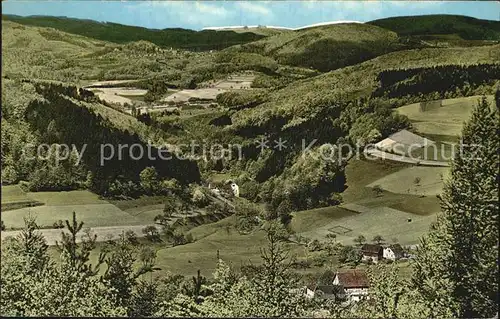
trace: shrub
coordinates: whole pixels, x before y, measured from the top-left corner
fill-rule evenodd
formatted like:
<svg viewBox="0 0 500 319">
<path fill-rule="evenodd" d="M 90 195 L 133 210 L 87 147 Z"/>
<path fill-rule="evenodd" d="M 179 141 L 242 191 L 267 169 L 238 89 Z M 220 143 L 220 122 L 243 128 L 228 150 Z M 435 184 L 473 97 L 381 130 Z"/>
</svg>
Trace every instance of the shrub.
<svg viewBox="0 0 500 319">
<path fill-rule="evenodd" d="M 382 187 L 379 185 L 374 185 L 372 189 L 375 194 L 376 197 L 378 197 L 382 195 L 384 191 Z"/>
<path fill-rule="evenodd" d="M 236 203 L 236 213 L 237 221 L 236 228 L 241 232 L 248 232 L 252 230 L 256 226 L 260 224 L 259 220 L 259 216 L 261 216 L 262 212 L 258 206 L 245 200 L 241 200 Z"/>
<path fill-rule="evenodd" d="M 344 263 L 348 263 L 359 264 L 362 258 L 360 250 L 352 246 L 343 246 L 340 251 L 338 257 L 340 262 Z"/>
<path fill-rule="evenodd" d="M 149 226 L 147 226 L 142 229 L 142 233 L 146 236 L 146 238 L 152 242 L 159 242 L 160 240 L 160 235 L 156 227 L 151 225 Z"/>
<path fill-rule="evenodd" d="M 65 223 L 61 220 L 59 220 L 55 222 L 54 221 L 53 228 L 57 229 L 61 229 L 65 227 L 64 224 Z"/>
<path fill-rule="evenodd" d="M 137 236 L 135 232 L 131 230 L 129 230 L 125 232 L 125 237 L 128 242 L 133 245 L 137 245 L 139 244 Z"/>
<path fill-rule="evenodd" d="M 247 199 L 252 201 L 256 200 L 257 197 L 259 192 L 259 184 L 256 182 L 251 180 L 243 183 L 242 184 L 240 188 L 240 196 Z"/>
<path fill-rule="evenodd" d="M 191 233 L 185 234 L 179 229 L 175 229 L 170 235 L 170 240 L 173 246 L 184 245 L 189 243 L 193 243 L 194 239 Z"/>
<path fill-rule="evenodd" d="M 321 267 L 325 265 L 325 264 L 328 260 L 327 256 L 325 254 L 321 253 L 320 254 L 314 257 L 312 263 L 313 265 L 317 267 Z"/>
<path fill-rule="evenodd" d="M 315 239 L 309 243 L 308 246 L 308 250 L 311 251 L 319 251 L 323 249 L 323 247 L 321 243 L 318 239 Z"/>
<path fill-rule="evenodd" d="M 291 268 L 292 267 L 296 269 L 306 269 L 310 267 L 312 263 L 310 260 L 296 260 L 291 264 Z"/>
<path fill-rule="evenodd" d="M 209 201 L 206 195 L 203 191 L 201 187 L 195 187 L 192 192 L 192 197 L 191 199 L 193 203 L 199 207 L 206 207 L 209 202 Z"/>
</svg>

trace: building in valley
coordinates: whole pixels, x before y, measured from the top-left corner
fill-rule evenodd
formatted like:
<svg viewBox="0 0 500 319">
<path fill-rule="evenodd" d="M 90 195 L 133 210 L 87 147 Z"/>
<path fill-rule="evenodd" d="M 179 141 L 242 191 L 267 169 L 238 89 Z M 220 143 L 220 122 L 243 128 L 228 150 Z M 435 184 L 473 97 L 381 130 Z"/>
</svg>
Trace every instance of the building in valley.
<svg viewBox="0 0 500 319">
<path fill-rule="evenodd" d="M 394 261 L 402 258 L 405 257 L 405 253 L 402 246 L 399 244 L 393 244 L 383 249 L 383 258 L 386 259 Z"/>
<path fill-rule="evenodd" d="M 381 245 L 375 244 L 364 244 L 361 249 L 362 256 L 362 260 L 365 261 L 370 261 L 370 260 L 375 263 L 376 263 L 383 258 L 383 249 Z"/>
<path fill-rule="evenodd" d="M 333 285 L 339 287 L 341 292 L 338 297 L 344 299 L 351 302 L 355 302 L 360 300 L 369 298 L 369 280 L 367 275 L 364 270 L 356 269 L 346 270 L 337 272 L 335 276 L 333 281 Z"/>
</svg>

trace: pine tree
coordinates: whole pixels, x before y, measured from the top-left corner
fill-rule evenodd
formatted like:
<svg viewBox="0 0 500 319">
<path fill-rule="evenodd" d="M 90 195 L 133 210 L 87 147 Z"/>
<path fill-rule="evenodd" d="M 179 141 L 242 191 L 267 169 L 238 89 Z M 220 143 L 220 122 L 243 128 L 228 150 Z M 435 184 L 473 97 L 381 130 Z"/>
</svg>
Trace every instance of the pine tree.
<svg viewBox="0 0 500 319">
<path fill-rule="evenodd" d="M 20 233 L 14 242 L 14 246 L 17 253 L 26 257 L 29 264 L 28 270 L 34 272 L 39 271 L 49 264 L 48 246 L 44 237 L 38 230 L 35 217 L 28 215 L 24 220 L 25 226 Z"/>
<path fill-rule="evenodd" d="M 62 254 L 63 253 L 67 257 L 71 266 L 78 271 L 93 276 L 97 274 L 101 265 L 104 263 L 105 257 L 105 253 L 101 252 L 98 259 L 97 263 L 94 267 L 89 263 L 91 251 L 95 248 L 96 244 L 97 235 L 91 236 L 90 231 L 84 231 L 85 237 L 82 236 L 81 243 L 77 243 L 77 236 L 82 230 L 84 223 L 77 221 L 75 212 L 73 211 L 71 224 L 68 219 L 65 221 L 67 230 L 68 230 L 70 234 L 63 232 L 61 234 L 62 239 L 61 243 L 56 242 L 56 245 Z"/>
<path fill-rule="evenodd" d="M 470 120 L 464 127 L 462 134 L 463 148 L 461 153 L 455 155 L 451 167 L 451 178 L 446 183 L 441 200 L 442 214 L 428 236 L 422 240 L 416 264 L 414 277 L 415 283 L 425 299 L 429 301 L 429 307 L 433 303 L 439 302 L 456 316 L 467 317 L 491 317 L 497 312 L 498 270 L 498 187 L 499 178 L 498 171 L 499 150 L 498 127 L 499 115 L 498 108 L 493 111 L 484 97 L 474 110 Z M 455 304 L 458 309 L 453 309 Z"/>
</svg>

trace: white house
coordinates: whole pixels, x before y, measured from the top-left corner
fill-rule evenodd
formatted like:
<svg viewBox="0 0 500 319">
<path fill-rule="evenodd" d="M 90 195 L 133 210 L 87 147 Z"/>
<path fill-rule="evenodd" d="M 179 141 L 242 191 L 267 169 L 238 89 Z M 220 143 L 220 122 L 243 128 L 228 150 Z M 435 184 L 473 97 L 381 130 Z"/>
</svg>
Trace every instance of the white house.
<svg viewBox="0 0 500 319">
<path fill-rule="evenodd" d="M 343 290 L 344 295 L 348 301 L 356 302 L 362 299 L 368 299 L 369 291 L 369 282 L 367 274 L 363 270 L 357 269 L 349 270 L 338 272 L 336 274 L 333 281 L 333 285 L 340 286 Z"/>
<path fill-rule="evenodd" d="M 231 183 L 231 188 L 235 197 L 239 197 L 239 187 L 236 183 L 232 182 L 234 183 Z"/>
<path fill-rule="evenodd" d="M 393 244 L 383 249 L 383 258 L 388 259 L 394 261 L 404 257 L 404 251 L 401 245 L 399 244 Z"/>
</svg>

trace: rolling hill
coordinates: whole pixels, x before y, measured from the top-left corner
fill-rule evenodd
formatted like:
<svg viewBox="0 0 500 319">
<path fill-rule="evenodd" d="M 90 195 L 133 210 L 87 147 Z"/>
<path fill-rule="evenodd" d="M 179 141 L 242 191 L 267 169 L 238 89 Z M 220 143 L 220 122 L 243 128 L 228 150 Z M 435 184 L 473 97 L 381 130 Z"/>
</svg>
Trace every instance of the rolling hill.
<svg viewBox="0 0 500 319">
<path fill-rule="evenodd" d="M 85 20 L 63 17 L 37 16 L 32 16 L 24 17 L 12 15 L 2 15 L 2 20 L 12 21 L 20 24 L 34 26 L 52 28 L 69 33 L 80 35 L 99 40 L 122 44 L 125 43 L 142 40 L 151 42 L 161 47 L 169 47 L 197 51 L 201 51 L 217 49 L 222 49 L 234 45 L 246 43 L 258 40 L 265 36 L 249 32 L 242 33 L 229 31 L 221 32 L 217 32 L 212 30 L 196 31 L 178 28 L 166 29 L 158 30 L 107 22 L 105 23 L 89 20 Z"/>
<path fill-rule="evenodd" d="M 499 63 L 500 59 L 496 53 L 500 50 L 500 45 L 469 48 L 432 48 L 400 51 L 387 54 L 368 61 L 297 82 L 280 90 L 276 91 L 268 98 L 268 102 L 261 104 L 254 108 L 243 110 L 233 115 L 233 127 L 239 130 L 246 128 L 250 131 L 259 132 L 258 128 L 270 128 L 270 122 L 280 123 L 283 129 L 304 125 L 304 123 L 321 116 L 323 110 L 329 107 L 335 107 L 342 99 L 351 100 L 361 97 L 369 97 L 377 88 L 380 84 L 377 78 L 381 71 L 393 69 L 405 69 L 429 67 L 431 68 L 440 65 L 473 65 L 481 63 Z"/>
<path fill-rule="evenodd" d="M 500 40 L 500 21 L 483 20 L 470 17 L 454 15 L 425 15 L 423 16 L 407 16 L 397 17 L 375 20 L 367 23 L 369 24 L 381 27 L 395 32 L 401 36 L 434 35 L 446 35 L 455 34 L 466 40 Z"/>
<path fill-rule="evenodd" d="M 260 54 L 274 58 L 279 64 L 312 68 L 324 72 L 361 62 L 386 53 L 403 48 L 398 42 L 396 33 L 374 26 L 355 23 L 347 23 L 315 27 L 282 33 L 258 41 L 227 49 L 234 52 L 243 52 Z"/>
</svg>

